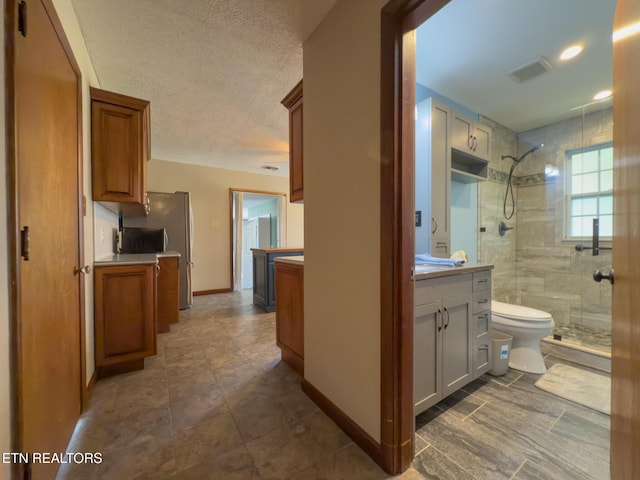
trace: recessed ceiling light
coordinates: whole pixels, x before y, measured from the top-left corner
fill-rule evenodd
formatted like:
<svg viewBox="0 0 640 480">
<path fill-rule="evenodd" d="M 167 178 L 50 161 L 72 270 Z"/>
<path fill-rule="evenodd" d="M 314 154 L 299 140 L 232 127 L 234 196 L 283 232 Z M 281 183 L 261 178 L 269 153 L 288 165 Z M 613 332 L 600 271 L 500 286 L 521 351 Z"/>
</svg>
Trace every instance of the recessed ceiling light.
<svg viewBox="0 0 640 480">
<path fill-rule="evenodd" d="M 572 46 L 567 48 L 561 53 L 560 58 L 562 60 L 568 60 L 573 58 L 580 54 L 584 48 L 580 45 L 574 45 Z"/>
<path fill-rule="evenodd" d="M 595 100 L 602 100 L 612 96 L 612 94 L 611 90 L 604 90 L 599 92 L 592 98 Z"/>
<path fill-rule="evenodd" d="M 268 170 L 275 171 L 279 170 L 280 168 L 279 166 L 271 165 L 263 165 L 261 168 Z"/>
</svg>

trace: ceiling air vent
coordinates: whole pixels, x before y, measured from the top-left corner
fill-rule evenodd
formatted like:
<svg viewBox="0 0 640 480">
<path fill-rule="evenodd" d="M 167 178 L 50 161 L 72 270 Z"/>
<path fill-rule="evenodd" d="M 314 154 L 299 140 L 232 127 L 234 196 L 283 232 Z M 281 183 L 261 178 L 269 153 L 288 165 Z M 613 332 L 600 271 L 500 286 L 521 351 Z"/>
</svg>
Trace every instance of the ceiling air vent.
<svg viewBox="0 0 640 480">
<path fill-rule="evenodd" d="M 546 58 L 542 57 L 538 57 L 532 61 L 517 67 L 506 73 L 512 78 L 512 79 L 518 83 L 522 83 L 545 73 L 553 69 L 552 66 Z"/>
</svg>

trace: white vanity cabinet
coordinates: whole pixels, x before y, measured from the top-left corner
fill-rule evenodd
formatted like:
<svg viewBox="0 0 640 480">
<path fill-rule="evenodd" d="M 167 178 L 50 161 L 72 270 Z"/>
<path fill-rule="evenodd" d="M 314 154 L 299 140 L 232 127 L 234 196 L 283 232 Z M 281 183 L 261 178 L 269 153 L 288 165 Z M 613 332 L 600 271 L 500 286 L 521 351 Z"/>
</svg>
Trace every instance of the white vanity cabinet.
<svg viewBox="0 0 640 480">
<path fill-rule="evenodd" d="M 490 370 L 492 366 L 491 318 L 491 270 L 484 270 L 472 274 L 473 284 L 473 360 L 473 377 L 476 378 Z"/>
<path fill-rule="evenodd" d="M 490 311 L 486 312 L 486 306 L 490 307 L 490 269 L 475 272 L 421 279 L 417 276 L 414 293 L 414 416 L 423 412 L 491 368 L 491 320 Z M 488 284 L 489 288 L 481 289 Z"/>
<path fill-rule="evenodd" d="M 472 337 L 473 313 L 472 276 L 468 274 L 451 276 L 417 281 L 415 286 L 414 335 L 414 414 L 418 414 L 432 406 L 473 379 Z"/>
<path fill-rule="evenodd" d="M 489 162 L 491 153 L 491 144 L 492 128 L 474 120 L 453 110 L 451 127 L 452 131 L 451 140 L 451 147 Z"/>
</svg>

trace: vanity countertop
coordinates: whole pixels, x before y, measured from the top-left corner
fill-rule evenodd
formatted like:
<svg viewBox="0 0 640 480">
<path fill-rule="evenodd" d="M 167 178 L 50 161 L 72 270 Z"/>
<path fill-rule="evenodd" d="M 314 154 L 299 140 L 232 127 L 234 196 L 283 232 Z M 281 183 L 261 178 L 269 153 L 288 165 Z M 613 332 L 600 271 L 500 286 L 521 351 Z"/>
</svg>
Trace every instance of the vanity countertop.
<svg viewBox="0 0 640 480">
<path fill-rule="evenodd" d="M 476 264 L 465 264 L 461 266 L 453 267 L 434 265 L 415 265 L 415 281 L 426 279 L 465 274 L 492 269 L 495 267 L 491 264 L 474 263 Z"/>
</svg>

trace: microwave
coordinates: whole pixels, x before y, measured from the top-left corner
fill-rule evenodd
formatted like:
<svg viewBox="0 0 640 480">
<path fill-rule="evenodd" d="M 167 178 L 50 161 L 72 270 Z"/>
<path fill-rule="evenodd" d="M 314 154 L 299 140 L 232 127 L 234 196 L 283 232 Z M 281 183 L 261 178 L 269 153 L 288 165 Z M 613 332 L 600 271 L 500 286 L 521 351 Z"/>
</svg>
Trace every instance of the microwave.
<svg viewBox="0 0 640 480">
<path fill-rule="evenodd" d="M 123 227 L 121 234 L 121 253 L 154 253 L 166 251 L 167 239 L 166 229 L 162 228 L 158 229 L 154 228 L 143 228 Z"/>
</svg>

